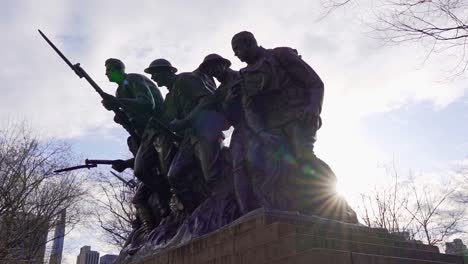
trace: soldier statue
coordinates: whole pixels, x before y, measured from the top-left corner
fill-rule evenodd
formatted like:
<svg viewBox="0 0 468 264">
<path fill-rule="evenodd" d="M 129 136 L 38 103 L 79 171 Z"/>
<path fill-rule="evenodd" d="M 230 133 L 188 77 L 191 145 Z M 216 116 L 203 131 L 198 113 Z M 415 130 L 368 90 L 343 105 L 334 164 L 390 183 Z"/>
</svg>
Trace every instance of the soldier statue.
<svg viewBox="0 0 468 264">
<path fill-rule="evenodd" d="M 132 137 L 128 140 L 130 149 L 134 155 L 134 159 L 129 160 L 114 166 L 117 170 L 121 171 L 127 167 L 133 167 L 135 176 L 144 184 L 138 187 L 137 192 L 133 200 L 140 218 L 148 233 L 159 224 L 162 218 L 169 214 L 170 189 L 167 179 L 162 173 L 159 163 L 158 155 L 152 143 L 157 135 L 157 131 L 148 125 L 148 121 L 151 117 L 156 116 L 163 111 L 163 99 L 159 90 L 153 82 L 146 77 L 140 74 L 130 73 L 125 73 L 125 65 L 118 59 L 111 58 L 105 61 L 106 75 L 110 82 L 118 83 L 118 86 L 115 97 L 111 96 L 105 97 L 102 102 L 107 109 L 115 109 L 116 105 L 131 121 L 132 127 L 125 126 L 125 129 L 135 131 L 135 135 L 139 138 Z M 145 206 L 147 200 L 151 193 L 155 193 L 158 198 L 156 212 Z M 122 124 L 127 124 L 123 122 L 116 115 L 115 122 Z"/>
<path fill-rule="evenodd" d="M 188 72 L 176 74 L 177 70 L 170 62 L 164 59 L 155 59 L 145 70 L 157 84 L 159 86 L 165 86 L 169 91 L 165 99 L 165 119 L 170 121 L 169 128 L 182 133 L 183 139 L 172 161 L 168 170 L 168 179 L 179 200 L 183 205 L 186 214 L 190 214 L 199 204 L 213 189 L 222 174 L 221 156 L 222 138 L 222 134 L 212 136 L 203 132 L 209 130 L 204 126 L 208 125 L 207 120 L 210 116 L 208 112 L 203 110 L 201 106 L 209 99 L 212 93 L 205 87 L 203 82 L 200 77 L 193 73 Z M 193 183 L 197 179 L 191 179 L 192 171 L 197 168 L 201 168 L 203 174 L 204 186 L 204 190 L 194 190 Z"/>
<path fill-rule="evenodd" d="M 247 127 L 244 116 L 241 99 L 241 94 L 242 84 L 239 72 L 230 68 L 231 62 L 217 54 L 209 54 L 204 59 L 199 68 L 204 73 L 217 79 L 220 84 L 214 93 L 213 104 L 218 112 L 223 113 L 226 124 L 224 129 L 228 129 L 230 125 L 234 127 L 231 138 L 229 147 L 232 160 L 232 170 L 237 201 L 239 206 L 240 212 L 244 214 L 258 207 L 256 200 L 253 194 L 250 177 L 247 175 L 246 160 L 246 147 L 248 144 L 248 140 L 251 136 L 251 130 Z"/>
<path fill-rule="evenodd" d="M 340 200 L 335 192 L 336 176 L 327 164 L 314 155 L 314 144 L 316 140 L 316 132 L 323 125 L 320 117 L 324 93 L 324 84 L 315 71 L 303 60 L 296 50 L 288 47 L 283 47 L 268 49 L 259 46 L 252 32 L 243 31 L 234 35 L 231 42 L 232 48 L 236 57 L 248 65 L 239 71 L 244 84 L 242 93 L 247 125 L 251 129 L 258 139 L 258 144 L 250 144 L 249 155 L 253 170 L 249 171 L 253 179 L 257 198 L 263 207 L 275 209 L 290 210 L 353 222 L 357 222 L 354 211 L 347 206 L 345 210 L 336 214 L 329 214 L 331 208 L 345 201 Z"/>
</svg>

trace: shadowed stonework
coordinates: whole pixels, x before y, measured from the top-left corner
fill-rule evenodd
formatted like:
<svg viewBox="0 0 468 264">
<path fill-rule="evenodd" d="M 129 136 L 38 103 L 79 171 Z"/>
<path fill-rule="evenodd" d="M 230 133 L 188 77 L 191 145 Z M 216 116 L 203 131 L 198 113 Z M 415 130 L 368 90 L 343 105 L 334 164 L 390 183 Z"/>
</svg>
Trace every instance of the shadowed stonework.
<svg viewBox="0 0 468 264">
<path fill-rule="evenodd" d="M 245 264 L 259 264 L 263 263 L 282 264 L 290 263 L 319 264 L 420 264 L 452 263 L 463 264 L 463 258 L 458 256 L 441 254 L 437 247 L 406 241 L 400 236 L 389 234 L 386 230 L 365 227 L 358 224 L 349 224 L 322 218 L 282 212 L 268 212 L 263 209 L 258 209 L 244 216 L 232 223 L 214 232 L 173 248 L 155 251 L 149 250 L 143 250 L 136 255 L 130 263 L 160 264 L 179 263 L 206 264 L 210 263 Z"/>
</svg>

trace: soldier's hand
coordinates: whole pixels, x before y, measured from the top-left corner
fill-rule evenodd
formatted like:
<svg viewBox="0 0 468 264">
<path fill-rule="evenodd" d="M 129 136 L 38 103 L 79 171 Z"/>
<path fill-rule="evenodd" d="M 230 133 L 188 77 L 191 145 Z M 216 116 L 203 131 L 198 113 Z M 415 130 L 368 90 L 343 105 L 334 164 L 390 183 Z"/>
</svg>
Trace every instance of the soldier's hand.
<svg viewBox="0 0 468 264">
<path fill-rule="evenodd" d="M 122 122 L 121 118 L 117 115 L 115 115 L 114 118 L 114 122 L 118 124 L 121 124 Z"/>
<path fill-rule="evenodd" d="M 258 133 L 257 134 L 263 142 L 269 145 L 280 145 L 282 140 L 280 136 L 268 132 L 262 131 L 261 131 Z"/>
<path fill-rule="evenodd" d="M 107 94 L 103 99 L 101 102 L 106 109 L 110 111 L 116 108 L 118 105 L 117 106 L 117 101 L 115 97 Z"/>
<path fill-rule="evenodd" d="M 186 121 L 182 119 L 175 119 L 171 121 L 168 126 L 170 130 L 177 131 L 182 130 L 186 125 Z"/>
<path fill-rule="evenodd" d="M 126 161 L 122 160 L 118 160 L 114 161 L 112 165 L 112 169 L 113 169 L 119 172 L 123 172 L 125 169 L 129 168 L 128 163 Z"/>
<path fill-rule="evenodd" d="M 226 96 L 225 101 L 229 101 L 233 100 L 242 94 L 241 93 L 241 92 L 239 87 L 234 87 L 230 89 L 227 92 Z"/>
</svg>

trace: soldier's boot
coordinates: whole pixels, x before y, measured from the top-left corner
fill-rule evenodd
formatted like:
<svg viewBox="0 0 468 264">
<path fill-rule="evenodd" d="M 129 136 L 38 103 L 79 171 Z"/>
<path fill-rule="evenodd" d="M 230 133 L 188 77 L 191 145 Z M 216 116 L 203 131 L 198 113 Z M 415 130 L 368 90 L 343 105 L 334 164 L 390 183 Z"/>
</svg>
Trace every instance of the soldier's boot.
<svg viewBox="0 0 468 264">
<path fill-rule="evenodd" d="M 190 215 L 196 208 L 198 204 L 197 201 L 196 196 L 195 198 L 193 194 L 190 190 L 186 189 L 183 189 L 185 190 L 178 190 L 176 194 L 178 199 L 182 205 L 183 206 L 183 210 L 186 215 Z"/>
<path fill-rule="evenodd" d="M 169 204 L 159 204 L 157 208 L 157 211 L 161 219 L 167 217 L 170 213 L 171 212 Z"/>
<path fill-rule="evenodd" d="M 153 215 L 150 209 L 145 207 L 141 207 L 137 208 L 137 213 L 141 221 L 141 227 L 142 231 L 145 235 L 145 236 L 149 235 L 149 234 L 157 225 Z"/>
</svg>

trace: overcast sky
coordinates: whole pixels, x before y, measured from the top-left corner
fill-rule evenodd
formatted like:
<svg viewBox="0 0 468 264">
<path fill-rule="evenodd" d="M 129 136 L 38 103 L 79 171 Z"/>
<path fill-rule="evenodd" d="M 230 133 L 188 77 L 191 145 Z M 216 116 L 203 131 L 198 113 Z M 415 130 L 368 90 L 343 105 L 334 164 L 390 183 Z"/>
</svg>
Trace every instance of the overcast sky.
<svg viewBox="0 0 468 264">
<path fill-rule="evenodd" d="M 296 48 L 302 56 L 316 71 L 325 83 L 325 98 L 322 116 L 324 126 L 319 130 L 316 153 L 333 167 L 340 181 L 340 189 L 352 204 L 359 193 L 368 190 L 385 175 L 382 167 L 394 159 L 399 169 L 410 170 L 421 175 L 442 175 L 466 159 L 468 143 L 468 98 L 465 93 L 468 87 L 466 79 L 446 79 L 455 58 L 435 55 L 426 60 L 427 49 L 422 45 L 383 46 L 366 25 L 373 18 L 364 0 L 359 6 L 351 6 L 337 11 L 324 19 L 318 19 L 324 11 L 317 1 L 167 1 L 67 1 L 59 0 L 27 1 L 3 1 L 0 11 L 1 57 L 0 79 L 3 85 L 0 100 L 0 127 L 10 121 L 25 119 L 46 137 L 56 137 L 70 140 L 78 156 L 90 158 L 119 158 L 127 154 L 124 131 L 112 122 L 112 115 L 101 106 L 99 97 L 88 84 L 73 73 L 37 33 L 40 28 L 73 63 L 80 62 L 83 67 L 106 92 L 114 93 L 116 86 L 108 82 L 104 75 L 104 61 L 110 57 L 120 58 L 127 66 L 127 71 L 141 73 L 155 58 L 166 58 L 182 72 L 195 70 L 206 54 L 215 52 L 231 60 L 234 70 L 245 66 L 234 57 L 230 47 L 231 36 L 239 31 L 246 30 L 253 32 L 261 45 L 267 48 L 286 46 Z M 80 247 L 87 243 L 105 254 L 112 250 L 102 244 L 94 232 L 84 229 L 66 238 L 66 263 L 74 263 Z"/>
</svg>

